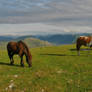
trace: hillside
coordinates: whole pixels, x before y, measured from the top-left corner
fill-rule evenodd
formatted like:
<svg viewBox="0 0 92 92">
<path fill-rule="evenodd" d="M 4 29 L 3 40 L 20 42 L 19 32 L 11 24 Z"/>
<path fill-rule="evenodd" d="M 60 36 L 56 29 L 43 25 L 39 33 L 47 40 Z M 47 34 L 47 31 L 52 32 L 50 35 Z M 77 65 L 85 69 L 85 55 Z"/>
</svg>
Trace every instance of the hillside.
<svg viewBox="0 0 92 92">
<path fill-rule="evenodd" d="M 40 40 L 36 38 L 27 38 L 23 40 L 30 48 L 41 47 L 50 46 L 54 45 L 52 44 L 47 41 Z"/>
<path fill-rule="evenodd" d="M 26 62 L 25 63 L 25 67 L 23 68 L 20 67 L 20 59 L 18 56 L 14 56 L 14 60 L 15 60 L 14 66 L 9 65 L 9 59 L 6 50 L 0 50 L 0 70 L 1 68 L 0 75 L 0 92 L 91 92 L 92 90 L 92 52 L 88 57 L 87 53 L 88 55 L 87 51 L 81 51 L 81 55 L 77 57 L 77 53 L 75 49 L 75 44 L 73 45 L 68 45 L 56 46 L 40 48 L 32 48 L 30 51 L 32 55 L 33 59 L 32 60 L 32 68 L 28 68 L 28 66 Z M 25 62 L 25 57 L 24 60 Z"/>
<path fill-rule="evenodd" d="M 27 44 L 29 48 L 42 47 L 48 46 L 52 46 L 54 44 L 52 44 L 47 41 L 40 40 L 36 38 L 32 38 L 31 36 L 31 38 L 17 39 L 16 40 L 14 39 L 13 41 L 17 41 L 22 40 Z M 9 41 L 0 41 L 0 47 L 1 49 L 5 49 L 7 45 L 7 44 Z M 9 40 L 11 41 L 13 40 Z"/>
</svg>

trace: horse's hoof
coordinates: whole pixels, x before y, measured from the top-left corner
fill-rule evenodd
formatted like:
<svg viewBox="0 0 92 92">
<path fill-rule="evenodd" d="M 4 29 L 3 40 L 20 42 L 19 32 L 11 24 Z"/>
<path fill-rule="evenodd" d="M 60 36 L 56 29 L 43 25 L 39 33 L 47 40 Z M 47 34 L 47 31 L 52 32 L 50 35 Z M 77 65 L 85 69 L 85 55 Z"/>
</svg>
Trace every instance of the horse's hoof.
<svg viewBox="0 0 92 92">
<path fill-rule="evenodd" d="M 29 65 L 29 68 L 33 66 L 31 65 Z"/>
<path fill-rule="evenodd" d="M 24 67 L 24 65 L 21 65 L 21 67 Z"/>
<path fill-rule="evenodd" d="M 10 63 L 10 65 L 15 65 L 12 63 Z"/>
</svg>

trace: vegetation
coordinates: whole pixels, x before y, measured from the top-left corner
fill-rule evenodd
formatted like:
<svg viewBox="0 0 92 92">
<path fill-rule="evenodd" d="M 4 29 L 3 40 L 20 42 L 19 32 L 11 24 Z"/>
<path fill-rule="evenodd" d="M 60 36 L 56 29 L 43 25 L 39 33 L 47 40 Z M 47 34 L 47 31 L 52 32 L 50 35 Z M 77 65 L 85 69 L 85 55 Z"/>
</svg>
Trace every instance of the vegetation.
<svg viewBox="0 0 92 92">
<path fill-rule="evenodd" d="M 27 64 L 25 62 L 25 66 L 24 68 L 20 67 L 20 58 L 19 60 L 18 56 L 14 56 L 15 62 L 15 63 L 13 66 L 9 65 L 9 59 L 6 50 L 0 50 L 0 88 L 0 92 L 92 92 L 92 55 L 91 51 L 89 56 L 86 54 L 88 54 L 87 51 L 81 51 L 81 56 L 77 56 L 76 50 L 75 49 L 75 45 L 63 45 L 61 46 L 46 47 L 34 48 L 30 49 L 31 52 L 33 57 L 32 64 L 33 64 L 32 68 L 29 68 Z M 25 60 L 25 58 L 24 56 L 24 62 Z"/>
<path fill-rule="evenodd" d="M 30 48 L 40 47 L 51 46 L 53 45 L 47 41 L 40 40 L 36 38 L 25 38 L 24 41 Z"/>
<path fill-rule="evenodd" d="M 40 47 L 52 46 L 54 44 L 52 44 L 47 41 L 40 40 L 36 38 L 34 38 L 30 37 L 32 38 L 19 39 L 13 40 L 16 41 L 23 40 L 28 46 L 29 47 L 31 48 Z M 13 41 L 11 40 L 7 41 L 0 41 L 0 48 L 2 49 L 6 49 L 6 46 L 9 41 Z"/>
</svg>

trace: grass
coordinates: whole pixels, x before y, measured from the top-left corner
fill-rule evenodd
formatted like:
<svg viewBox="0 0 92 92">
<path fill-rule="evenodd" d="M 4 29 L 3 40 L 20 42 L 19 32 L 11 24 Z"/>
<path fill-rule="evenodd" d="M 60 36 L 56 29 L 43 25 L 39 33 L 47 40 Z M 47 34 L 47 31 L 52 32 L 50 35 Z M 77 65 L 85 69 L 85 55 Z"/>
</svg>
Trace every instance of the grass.
<svg viewBox="0 0 92 92">
<path fill-rule="evenodd" d="M 24 68 L 20 67 L 20 59 L 18 56 L 14 56 L 15 64 L 14 66 L 10 66 L 9 63 L 9 59 L 6 50 L 0 50 L 0 92 L 92 92 L 92 55 L 91 51 L 89 56 L 87 55 L 87 51 L 81 51 L 80 54 L 82 55 L 78 56 L 77 57 L 77 52 L 73 49 L 75 49 L 75 45 L 63 45 L 61 46 L 45 47 L 37 48 L 33 48 L 30 50 L 32 54 L 33 58 L 32 63 L 33 64 L 32 68 L 29 68 L 27 64 L 25 62 L 25 66 Z M 25 60 L 25 58 L 24 57 L 24 62 Z"/>
</svg>

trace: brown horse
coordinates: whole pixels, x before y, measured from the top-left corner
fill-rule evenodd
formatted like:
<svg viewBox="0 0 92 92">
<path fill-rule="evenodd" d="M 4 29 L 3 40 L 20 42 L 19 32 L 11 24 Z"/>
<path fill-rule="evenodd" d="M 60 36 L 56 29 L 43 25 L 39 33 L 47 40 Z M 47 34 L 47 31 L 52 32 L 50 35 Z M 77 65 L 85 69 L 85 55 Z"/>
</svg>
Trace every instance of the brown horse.
<svg viewBox="0 0 92 92">
<path fill-rule="evenodd" d="M 77 40 L 76 44 L 76 48 L 78 52 L 78 55 L 80 55 L 80 51 L 79 53 L 80 47 L 84 45 L 85 46 L 92 47 L 92 37 L 90 36 L 80 36 Z"/>
<path fill-rule="evenodd" d="M 17 41 L 19 42 L 9 42 L 7 45 L 8 57 L 9 55 L 10 60 L 10 64 L 13 65 L 14 63 L 13 56 L 14 54 L 18 54 L 20 56 L 21 60 L 21 66 L 25 67 L 24 66 L 23 58 L 24 54 L 26 56 L 26 60 L 30 68 L 32 65 L 32 57 L 30 52 L 26 44 L 22 41 Z"/>
</svg>

